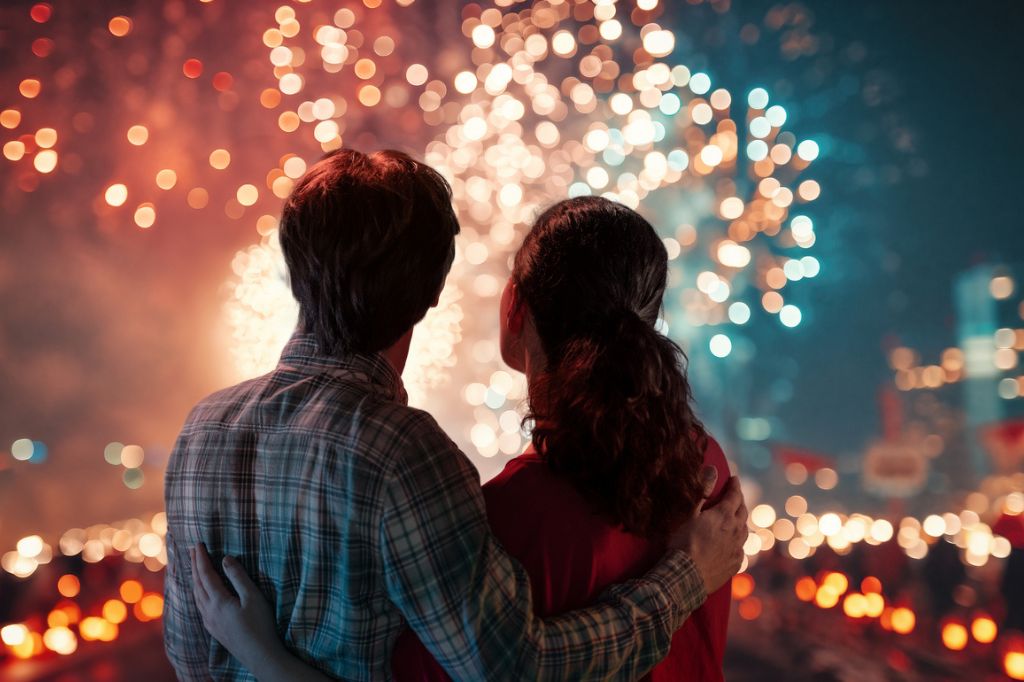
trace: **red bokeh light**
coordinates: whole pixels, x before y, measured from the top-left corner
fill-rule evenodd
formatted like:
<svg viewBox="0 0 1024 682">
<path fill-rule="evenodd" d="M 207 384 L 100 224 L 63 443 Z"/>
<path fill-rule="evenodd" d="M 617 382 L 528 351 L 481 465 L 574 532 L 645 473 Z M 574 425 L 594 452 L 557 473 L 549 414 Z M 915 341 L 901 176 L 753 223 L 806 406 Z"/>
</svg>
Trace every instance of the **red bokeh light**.
<svg viewBox="0 0 1024 682">
<path fill-rule="evenodd" d="M 184 62 L 182 70 L 185 76 L 192 79 L 198 78 L 202 74 L 203 68 L 202 62 L 198 59 L 194 58 L 190 58 Z"/>
<path fill-rule="evenodd" d="M 32 42 L 32 51 L 34 55 L 40 58 L 48 57 L 52 52 L 54 48 L 54 42 L 48 38 L 39 38 Z"/>
<path fill-rule="evenodd" d="M 30 15 L 33 20 L 38 23 L 44 23 L 48 21 L 52 15 L 52 7 L 46 3 L 38 3 L 31 8 Z"/>
<path fill-rule="evenodd" d="M 233 78 L 231 74 L 227 72 L 222 71 L 217 73 L 213 77 L 213 87 L 217 90 L 222 92 L 225 91 L 230 90 L 233 84 Z"/>
</svg>

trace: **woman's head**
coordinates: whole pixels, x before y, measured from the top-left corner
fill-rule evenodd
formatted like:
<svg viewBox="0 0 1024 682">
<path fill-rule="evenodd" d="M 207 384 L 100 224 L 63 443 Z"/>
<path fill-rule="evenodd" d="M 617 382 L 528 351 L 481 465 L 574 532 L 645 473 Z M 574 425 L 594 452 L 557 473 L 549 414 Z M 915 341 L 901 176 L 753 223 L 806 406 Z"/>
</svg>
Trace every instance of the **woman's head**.
<svg viewBox="0 0 1024 682">
<path fill-rule="evenodd" d="M 558 202 L 539 217 L 515 258 L 512 276 L 502 302 L 502 355 L 511 366 L 530 372 L 530 416 L 535 419 L 534 442 L 551 467 L 569 477 L 592 503 L 630 531 L 649 536 L 664 535 L 692 512 L 702 493 L 699 477 L 705 441 L 704 429 L 692 410 L 682 351 L 653 328 L 661 308 L 667 277 L 667 254 L 662 242 L 651 225 L 633 210 L 602 198 L 584 197 Z"/>
</svg>

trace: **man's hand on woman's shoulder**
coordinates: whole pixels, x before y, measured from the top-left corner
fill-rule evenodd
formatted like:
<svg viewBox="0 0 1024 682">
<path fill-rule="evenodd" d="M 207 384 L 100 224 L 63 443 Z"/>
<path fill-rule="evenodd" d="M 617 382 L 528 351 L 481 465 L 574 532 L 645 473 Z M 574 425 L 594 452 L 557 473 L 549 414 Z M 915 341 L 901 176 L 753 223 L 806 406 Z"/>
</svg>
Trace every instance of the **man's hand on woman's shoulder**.
<svg viewBox="0 0 1024 682">
<path fill-rule="evenodd" d="M 722 498 L 713 508 L 703 508 L 714 487 L 718 477 L 714 467 L 705 467 L 703 472 L 705 487 L 704 501 L 696 511 L 693 517 L 670 537 L 669 548 L 682 550 L 688 554 L 696 565 L 704 581 L 706 591 L 709 595 L 723 585 L 738 572 L 743 560 L 743 546 L 747 537 L 747 511 L 738 480 L 735 476 L 730 478 L 725 487 Z"/>
</svg>

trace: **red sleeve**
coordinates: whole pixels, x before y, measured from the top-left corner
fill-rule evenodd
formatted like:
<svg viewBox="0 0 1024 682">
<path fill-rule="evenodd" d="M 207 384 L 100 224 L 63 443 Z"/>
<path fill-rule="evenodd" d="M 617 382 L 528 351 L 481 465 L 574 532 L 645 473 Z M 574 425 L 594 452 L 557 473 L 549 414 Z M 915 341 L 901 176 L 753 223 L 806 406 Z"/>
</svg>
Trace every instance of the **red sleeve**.
<svg viewBox="0 0 1024 682">
<path fill-rule="evenodd" d="M 706 635 L 711 642 L 711 648 L 716 654 L 710 664 L 714 667 L 714 673 L 720 676 L 726 643 L 732 596 L 730 580 L 709 596 L 703 608 L 707 613 L 702 618 L 706 623 Z M 719 475 L 715 487 L 709 501 L 709 507 L 717 504 L 722 498 L 725 486 L 732 474 L 723 451 L 719 443 L 709 435 L 705 453 L 705 464 L 714 465 Z M 712 671 L 708 670 L 707 678 L 711 679 Z"/>
<path fill-rule="evenodd" d="M 679 680 L 704 680 L 708 682 L 720 682 L 724 679 L 722 670 L 731 604 L 731 581 L 727 583 L 710 595 L 704 605 L 695 612 L 674 635 L 669 656 L 653 670 L 648 679 L 652 682 L 675 682 Z M 725 486 L 731 474 L 724 454 L 719 444 L 709 435 L 704 454 L 704 463 L 715 467 L 718 473 L 718 479 L 709 501 L 709 507 L 720 501 Z"/>
<path fill-rule="evenodd" d="M 392 670 L 395 682 L 449 682 L 450 678 L 442 667 L 433 657 L 411 629 L 406 628 L 398 638 L 392 653 Z"/>
</svg>

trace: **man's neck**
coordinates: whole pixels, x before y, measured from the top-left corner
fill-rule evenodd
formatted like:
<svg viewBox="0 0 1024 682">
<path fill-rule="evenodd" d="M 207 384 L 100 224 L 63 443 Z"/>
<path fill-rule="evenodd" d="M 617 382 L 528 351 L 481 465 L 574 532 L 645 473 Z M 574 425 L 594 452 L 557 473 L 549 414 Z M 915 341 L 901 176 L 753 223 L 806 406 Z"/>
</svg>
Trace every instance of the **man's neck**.
<svg viewBox="0 0 1024 682">
<path fill-rule="evenodd" d="M 407 333 L 402 336 L 395 344 L 381 351 L 381 355 L 391 364 L 400 376 L 403 372 L 408 356 L 413 331 L 411 328 Z"/>
</svg>

